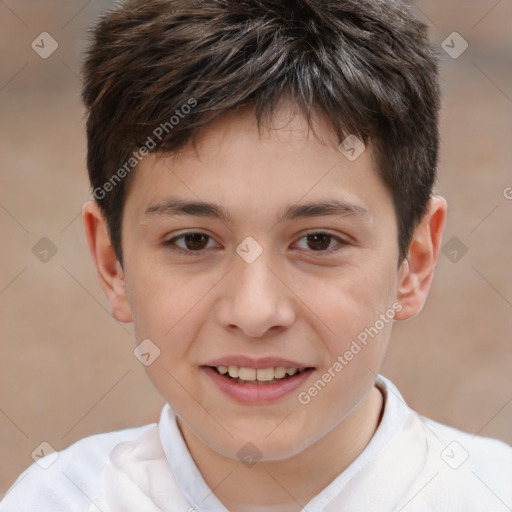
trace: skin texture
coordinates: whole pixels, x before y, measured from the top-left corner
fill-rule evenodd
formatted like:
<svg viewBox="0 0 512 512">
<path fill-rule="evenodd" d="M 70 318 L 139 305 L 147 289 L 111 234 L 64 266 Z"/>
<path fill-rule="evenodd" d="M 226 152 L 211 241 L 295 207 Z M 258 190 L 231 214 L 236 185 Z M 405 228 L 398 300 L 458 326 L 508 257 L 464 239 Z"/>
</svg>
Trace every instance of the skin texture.
<svg viewBox="0 0 512 512">
<path fill-rule="evenodd" d="M 418 314 L 427 298 L 446 220 L 446 200 L 434 195 L 427 214 L 415 231 L 408 259 L 398 266 L 397 224 L 392 199 L 374 169 L 371 145 L 352 163 L 340 152 L 327 127 L 317 118 L 314 135 L 308 131 L 306 121 L 286 105 L 275 114 L 274 121 L 259 137 L 254 116 L 247 110 L 224 116 L 208 127 L 197 141 L 197 153 L 191 145 L 175 155 L 158 158 L 151 154 L 139 165 L 127 195 L 122 230 L 124 269 L 117 262 L 101 212 L 93 201 L 83 205 L 83 220 L 91 253 L 113 316 L 121 322 L 134 322 L 137 344 L 149 337 L 162 353 L 147 369 L 148 377 L 177 414 L 181 432 L 204 479 L 229 510 L 240 512 L 259 510 L 297 511 L 325 487 L 361 453 L 377 428 L 382 409 L 382 397 L 374 384 L 391 337 L 391 321 L 306 405 L 298 402 L 298 392 L 306 390 L 346 352 L 361 331 L 375 324 L 381 314 L 398 304 L 395 320 L 405 320 Z M 221 393 L 200 367 L 212 359 L 234 354 L 282 357 L 316 369 L 298 390 L 269 404 L 255 405 L 241 404 Z M 148 208 L 170 197 L 212 202 L 227 208 L 234 222 L 195 216 L 144 215 Z M 325 216 L 279 221 L 281 212 L 290 205 L 335 198 L 365 208 L 367 215 Z M 191 256 L 175 252 L 165 242 L 185 232 L 202 232 L 210 237 L 187 245 L 184 238 L 175 241 L 174 247 L 202 249 Z M 252 236 L 264 250 L 253 263 L 246 263 L 235 250 L 247 236 Z M 249 441 L 263 454 L 259 462 L 250 468 L 241 463 L 236 453 Z M 307 236 L 318 232 L 333 235 L 325 240 L 308 242 Z"/>
</svg>

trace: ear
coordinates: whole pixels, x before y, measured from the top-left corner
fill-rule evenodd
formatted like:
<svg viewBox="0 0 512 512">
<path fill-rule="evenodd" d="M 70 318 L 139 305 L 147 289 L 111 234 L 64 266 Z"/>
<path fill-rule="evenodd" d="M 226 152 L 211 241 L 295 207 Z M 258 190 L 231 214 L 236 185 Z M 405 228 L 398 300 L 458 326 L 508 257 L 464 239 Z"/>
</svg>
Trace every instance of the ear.
<svg viewBox="0 0 512 512">
<path fill-rule="evenodd" d="M 132 321 L 132 316 L 127 294 L 125 277 L 110 240 L 107 223 L 98 205 L 95 201 L 89 201 L 84 204 L 82 211 L 82 221 L 84 226 L 88 244 L 101 286 L 108 302 L 112 316 L 118 321 L 127 323 Z"/>
<path fill-rule="evenodd" d="M 447 215 L 447 204 L 445 199 L 439 196 L 433 196 L 429 202 L 427 212 L 414 232 L 409 249 L 409 254 L 402 264 L 399 273 L 397 299 L 402 306 L 401 310 L 396 312 L 394 320 L 404 320 L 414 317 L 422 310 L 431 287 L 434 272 L 437 262 Z"/>
</svg>

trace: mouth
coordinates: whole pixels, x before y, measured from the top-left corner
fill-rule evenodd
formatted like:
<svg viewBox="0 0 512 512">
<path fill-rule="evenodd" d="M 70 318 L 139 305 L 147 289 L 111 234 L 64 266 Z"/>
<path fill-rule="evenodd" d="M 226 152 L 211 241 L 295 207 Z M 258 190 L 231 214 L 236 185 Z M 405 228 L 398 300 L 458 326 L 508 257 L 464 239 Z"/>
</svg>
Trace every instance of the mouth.
<svg viewBox="0 0 512 512">
<path fill-rule="evenodd" d="M 283 367 L 283 366 L 262 368 L 242 367 L 232 365 L 228 366 L 218 365 L 220 366 L 208 366 L 220 375 L 234 382 L 241 384 L 266 385 L 274 384 L 291 379 L 312 368 Z"/>
<path fill-rule="evenodd" d="M 315 369 L 314 367 L 298 366 L 291 361 L 275 360 L 250 361 L 245 359 L 237 358 L 240 367 L 230 360 L 230 364 L 218 364 L 226 361 L 217 361 L 200 367 L 204 374 L 215 384 L 215 388 L 228 397 L 240 403 L 252 405 L 263 404 L 277 400 L 290 394 L 306 381 Z"/>
</svg>

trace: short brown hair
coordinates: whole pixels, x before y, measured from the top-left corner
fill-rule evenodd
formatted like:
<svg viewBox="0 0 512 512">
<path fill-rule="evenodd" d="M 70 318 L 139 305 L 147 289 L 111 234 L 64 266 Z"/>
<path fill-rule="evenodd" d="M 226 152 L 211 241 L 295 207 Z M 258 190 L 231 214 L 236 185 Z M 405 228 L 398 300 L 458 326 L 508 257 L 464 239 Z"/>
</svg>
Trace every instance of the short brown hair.
<svg viewBox="0 0 512 512">
<path fill-rule="evenodd" d="M 146 152 L 173 153 L 195 138 L 198 131 L 220 115 L 248 106 L 253 107 L 259 128 L 261 120 L 270 118 L 281 99 L 288 98 L 298 105 L 311 127 L 311 112 L 320 112 L 340 141 L 352 133 L 374 148 L 379 176 L 392 195 L 398 222 L 400 262 L 406 257 L 413 230 L 425 213 L 435 180 L 438 155 L 438 113 L 440 106 L 437 55 L 429 42 L 426 27 L 402 0 L 126 0 L 102 15 L 92 31 L 92 40 L 83 66 L 84 84 L 82 98 L 87 109 L 88 171 L 95 197 L 107 220 L 112 244 L 122 265 L 121 233 L 123 206 L 131 169 L 135 169 L 143 147 Z M 148 144 L 158 127 L 162 127 L 157 145 Z"/>
</svg>

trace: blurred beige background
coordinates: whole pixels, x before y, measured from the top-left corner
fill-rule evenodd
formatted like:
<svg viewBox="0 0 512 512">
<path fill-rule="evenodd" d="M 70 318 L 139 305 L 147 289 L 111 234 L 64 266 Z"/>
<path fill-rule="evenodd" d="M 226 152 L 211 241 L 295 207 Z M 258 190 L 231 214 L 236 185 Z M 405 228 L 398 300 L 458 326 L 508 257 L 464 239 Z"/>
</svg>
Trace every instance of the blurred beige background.
<svg viewBox="0 0 512 512">
<path fill-rule="evenodd" d="M 12 483 L 19 473 L 34 461 L 30 455 L 44 440 L 60 450 L 86 435 L 157 420 L 163 402 L 150 385 L 132 352 L 134 347 L 131 326 L 120 325 L 109 316 L 87 248 L 79 214 L 84 201 L 90 196 L 85 166 L 86 148 L 79 75 L 81 52 L 85 45 L 86 29 L 111 2 L 104 0 L 0 0 L 0 39 L 2 44 L 0 74 L 0 233 L 1 237 L 0 292 L 1 344 L 0 377 L 0 496 Z M 449 244 L 441 256 L 432 293 L 421 316 L 397 326 L 383 373 L 394 381 L 411 407 L 423 414 L 468 431 L 512 441 L 512 187 L 512 126 L 512 2 L 508 0 L 417 0 L 416 5 L 441 51 L 444 106 L 442 117 L 442 151 L 438 192 L 447 198 L 450 209 L 444 244 Z M 30 45 L 43 32 L 48 32 L 59 46 L 48 59 L 42 59 Z M 456 60 L 441 49 L 442 42 L 455 31 L 470 45 Z M 453 56 L 463 48 L 463 41 L 452 35 L 446 41 Z M 45 264 L 40 248 L 48 250 Z M 52 49 L 47 38 L 44 51 Z"/>
</svg>

